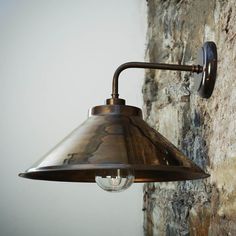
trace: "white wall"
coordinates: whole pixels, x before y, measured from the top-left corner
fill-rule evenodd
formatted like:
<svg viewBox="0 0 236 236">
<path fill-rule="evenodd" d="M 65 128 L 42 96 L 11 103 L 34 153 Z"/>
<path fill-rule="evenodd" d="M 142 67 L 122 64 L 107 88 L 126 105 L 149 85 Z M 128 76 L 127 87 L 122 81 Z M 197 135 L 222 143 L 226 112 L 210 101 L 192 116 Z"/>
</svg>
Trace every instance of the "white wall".
<svg viewBox="0 0 236 236">
<path fill-rule="evenodd" d="M 145 44 L 146 6 L 143 0 L 96 1 L 60 0 L 56 1 L 50 0 L 0 0 L 0 76 L 1 138 L 0 142 L 1 154 L 0 179 L 0 235 L 7 236 L 55 236 L 90 235 L 135 236 L 142 235 L 142 185 L 134 185 L 128 190 L 122 193 L 113 194 L 102 191 L 94 184 L 66 183 L 36 181 L 19 178 L 18 173 L 25 170 L 73 129 L 86 119 L 88 108 L 95 105 L 103 104 L 105 99 L 109 97 L 111 92 L 111 81 L 114 70 L 121 63 L 132 60 L 143 61 Z M 144 71 L 136 70 L 130 70 L 122 74 L 120 89 L 121 97 L 126 98 L 127 103 L 138 106 L 142 106 L 141 85 Z"/>
</svg>

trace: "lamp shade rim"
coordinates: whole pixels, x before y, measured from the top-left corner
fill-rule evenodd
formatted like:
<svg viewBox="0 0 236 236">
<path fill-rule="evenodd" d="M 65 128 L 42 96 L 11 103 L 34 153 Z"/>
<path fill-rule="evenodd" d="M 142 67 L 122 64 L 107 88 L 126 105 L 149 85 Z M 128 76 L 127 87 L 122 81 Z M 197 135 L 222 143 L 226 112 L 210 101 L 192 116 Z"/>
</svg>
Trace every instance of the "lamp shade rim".
<svg viewBox="0 0 236 236">
<path fill-rule="evenodd" d="M 24 173 L 20 173 L 19 176 L 24 178 L 44 180 L 60 181 L 75 182 L 94 182 L 96 174 L 100 172 L 104 173 L 112 169 L 123 169 L 132 168 L 135 173 L 135 182 L 156 182 L 171 181 L 190 180 L 209 177 L 210 175 L 206 173 L 202 170 L 200 168 L 196 170 L 191 168 L 180 166 L 149 165 L 134 165 L 116 164 L 112 166 L 111 164 L 105 165 L 101 165 L 83 164 L 85 165 L 62 166 L 54 166 L 39 168 L 32 168 L 28 170 Z"/>
<path fill-rule="evenodd" d="M 123 169 L 144 170 L 152 170 L 169 171 L 173 171 L 181 169 L 182 170 L 187 170 L 193 172 L 195 172 L 204 171 L 199 168 L 196 169 L 194 168 L 181 165 L 177 166 L 165 165 L 157 164 L 159 165 L 147 164 L 114 164 L 110 163 L 108 164 L 80 164 L 62 165 L 48 166 L 33 168 L 29 168 L 26 172 L 44 171 L 48 171 L 53 170 L 53 171 L 70 170 L 86 170 L 107 169 Z"/>
</svg>

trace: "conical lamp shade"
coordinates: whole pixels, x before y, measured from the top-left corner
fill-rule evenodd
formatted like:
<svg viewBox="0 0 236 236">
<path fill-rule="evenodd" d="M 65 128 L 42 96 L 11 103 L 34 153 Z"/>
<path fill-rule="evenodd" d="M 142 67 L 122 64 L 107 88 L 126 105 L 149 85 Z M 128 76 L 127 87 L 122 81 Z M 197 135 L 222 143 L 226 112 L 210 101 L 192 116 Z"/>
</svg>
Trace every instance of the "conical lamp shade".
<svg viewBox="0 0 236 236">
<path fill-rule="evenodd" d="M 153 182 L 185 180 L 204 178 L 209 176 L 159 133 L 147 125 L 142 118 L 142 113 L 139 108 L 125 105 L 106 105 L 102 106 L 97 106 L 92 108 L 88 119 L 39 161 L 24 173 L 19 175 L 26 178 L 57 181 L 86 182 L 95 182 L 95 176 L 99 173 L 105 174 L 112 170 L 119 169 L 133 169 L 135 178 L 134 182 Z"/>
</svg>

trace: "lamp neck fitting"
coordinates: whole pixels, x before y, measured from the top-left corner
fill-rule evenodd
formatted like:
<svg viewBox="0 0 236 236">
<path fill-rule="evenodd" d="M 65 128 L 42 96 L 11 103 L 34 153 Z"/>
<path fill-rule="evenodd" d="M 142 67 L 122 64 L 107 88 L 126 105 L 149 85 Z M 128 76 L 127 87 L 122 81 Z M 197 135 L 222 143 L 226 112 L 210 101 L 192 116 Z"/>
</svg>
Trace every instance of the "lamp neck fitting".
<svg viewBox="0 0 236 236">
<path fill-rule="evenodd" d="M 125 100 L 124 99 L 116 98 L 111 98 L 106 100 L 106 105 L 125 105 Z"/>
</svg>

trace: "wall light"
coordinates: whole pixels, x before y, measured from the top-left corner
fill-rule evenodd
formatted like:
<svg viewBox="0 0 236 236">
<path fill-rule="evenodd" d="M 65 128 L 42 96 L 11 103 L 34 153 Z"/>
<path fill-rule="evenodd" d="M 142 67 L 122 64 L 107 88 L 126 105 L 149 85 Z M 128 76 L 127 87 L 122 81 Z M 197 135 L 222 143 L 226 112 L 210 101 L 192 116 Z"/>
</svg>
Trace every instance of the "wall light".
<svg viewBox="0 0 236 236">
<path fill-rule="evenodd" d="M 113 192 L 125 190 L 134 182 L 151 182 L 174 181 L 189 180 L 208 177 L 209 175 L 190 160 L 177 148 L 159 133 L 148 125 L 142 118 L 142 111 L 136 107 L 125 105 L 125 100 L 119 98 L 118 89 L 118 79 L 121 72 L 128 68 L 143 68 L 184 71 L 189 71 L 200 75 L 196 79 L 196 88 L 200 96 L 204 98 L 209 98 L 213 91 L 216 77 L 217 63 L 217 51 L 215 43 L 211 42 L 206 42 L 201 49 L 200 65 L 180 65 L 137 62 L 130 62 L 123 64 L 116 70 L 113 78 L 112 91 L 112 97 L 106 100 L 106 105 L 95 106 L 90 111 L 89 118 L 39 161 L 19 176 L 32 179 L 56 181 L 83 182 L 96 182 L 102 189 Z"/>
</svg>

